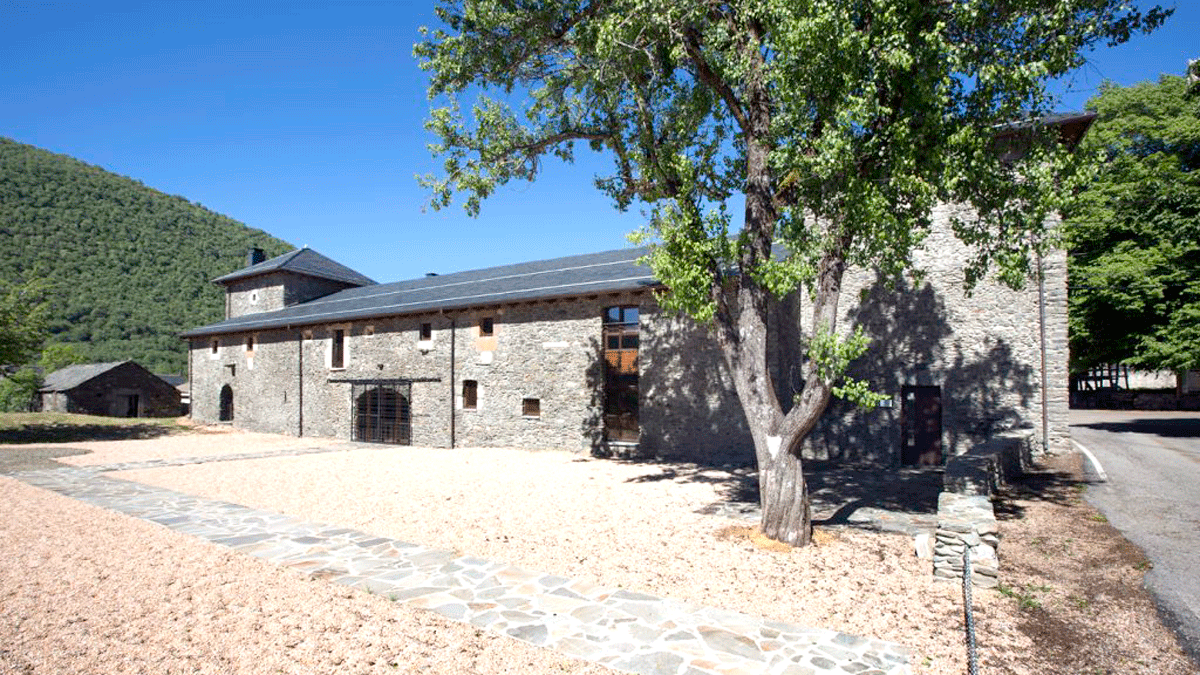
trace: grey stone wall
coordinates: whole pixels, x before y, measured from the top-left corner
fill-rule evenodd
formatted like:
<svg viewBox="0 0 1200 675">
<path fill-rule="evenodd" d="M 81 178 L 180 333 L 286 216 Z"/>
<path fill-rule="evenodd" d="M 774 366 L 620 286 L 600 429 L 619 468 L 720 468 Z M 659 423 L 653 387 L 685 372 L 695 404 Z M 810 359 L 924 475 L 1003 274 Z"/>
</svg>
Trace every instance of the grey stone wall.
<svg viewBox="0 0 1200 675">
<path fill-rule="evenodd" d="M 234 281 L 226 285 L 226 318 L 232 318 L 249 314 L 278 310 L 285 306 L 283 281 L 285 275 L 278 273 L 262 275 Z"/>
<path fill-rule="evenodd" d="M 954 237 L 947 222 L 955 207 L 941 206 L 935 212 L 935 224 L 922 250 L 914 258 L 926 275 L 917 287 L 903 282 L 893 289 L 871 272 L 848 273 L 840 302 L 840 331 L 861 325 L 872 342 L 868 352 L 851 366 L 852 374 L 869 382 L 874 390 L 891 396 L 892 406 L 864 410 L 837 399 L 805 443 L 808 457 L 891 464 L 900 462 L 902 389 L 906 385 L 941 386 L 944 456 L 957 455 L 998 433 L 1014 429 L 1032 429 L 1040 448 L 1042 399 L 1038 284 L 1036 280 L 1015 291 L 990 278 L 979 283 L 970 296 L 964 289 L 963 263 L 969 258 L 969 250 Z M 1067 425 L 1067 371 L 1065 254 L 1057 253 L 1045 261 L 1049 449 L 1065 449 L 1070 440 Z"/>
<path fill-rule="evenodd" d="M 613 305 L 638 305 L 640 312 L 639 390 L 641 439 L 636 454 L 720 464 L 753 462 L 753 445 L 722 356 L 704 327 L 660 309 L 651 294 L 645 292 L 550 300 L 256 333 L 253 353 L 246 352 L 244 335 L 221 336 L 217 354 L 210 353 L 208 339 L 192 340 L 192 415 L 201 422 L 218 419 L 220 387 L 229 385 L 235 393 L 235 425 L 266 431 L 340 438 L 351 437 L 351 383 L 337 380 L 412 379 L 413 444 L 442 447 L 454 445 L 597 449 L 603 434 L 602 311 Z M 968 254 L 947 228 L 948 207 L 943 207 L 927 244 L 916 260 L 926 273 L 921 285 L 890 288 L 872 273 L 849 275 L 841 302 L 842 330 L 860 324 L 872 340 L 869 353 L 853 365 L 853 373 L 892 398 L 893 406 L 861 410 L 835 400 L 804 446 L 808 458 L 892 464 L 898 461 L 901 438 L 901 388 L 906 385 L 937 385 L 942 388 L 943 452 L 952 456 L 1000 432 L 1025 428 L 1041 439 L 1041 388 L 1038 283 L 1015 291 L 988 280 L 966 296 L 961 265 Z M 1051 449 L 1068 444 L 1067 419 L 1065 254 L 1056 254 L 1045 261 L 1048 404 Z M 799 293 L 773 306 L 769 323 L 769 360 L 778 395 L 785 404 L 801 386 L 802 324 L 810 309 L 806 295 Z M 347 331 L 345 367 L 330 367 L 331 336 L 337 328 Z M 477 408 L 464 410 L 462 394 L 465 380 L 477 382 Z M 523 415 L 522 400 L 533 398 L 540 402 L 539 416 Z M 494 336 L 481 336 L 477 326 L 481 317 L 493 318 Z M 422 323 L 432 324 L 431 340 L 419 340 Z M 231 295 L 247 293 L 252 286 L 230 286 Z M 259 289 L 274 288 L 268 274 L 262 276 Z M 281 281 L 278 302 L 291 301 Z M 296 297 L 329 289 L 316 284 Z M 243 300 L 231 301 L 242 312 Z"/>
<path fill-rule="evenodd" d="M 40 394 L 40 409 L 49 412 L 64 412 L 105 416 L 125 417 L 129 408 L 129 396 L 138 396 L 137 417 L 176 417 L 182 412 L 178 390 L 135 363 L 124 363 L 76 387 L 64 392 L 49 392 Z"/>
<path fill-rule="evenodd" d="M 637 305 L 641 316 L 640 383 L 642 440 L 636 454 L 723 463 L 752 461 L 753 452 L 742 411 L 728 381 L 722 359 L 703 328 L 686 319 L 660 311 L 650 292 L 531 302 L 443 314 L 435 313 L 254 333 L 254 351 L 246 351 L 245 334 L 218 337 L 218 353 L 211 353 L 209 338 L 192 340 L 192 416 L 200 422 L 216 422 L 219 416 L 220 389 L 228 384 L 234 392 L 234 424 L 245 429 L 340 438 L 351 437 L 351 383 L 336 380 L 413 379 L 412 392 L 413 444 L 448 448 L 453 414 L 455 445 L 594 450 L 601 444 L 603 419 L 602 313 L 605 307 Z M 330 355 L 333 330 L 346 330 L 345 368 L 332 369 Z M 464 410 L 462 388 L 465 380 L 477 382 L 477 408 Z M 538 398 L 541 412 L 537 417 L 523 415 L 523 399 Z M 479 319 L 492 317 L 495 332 L 489 337 L 479 335 Z M 423 342 L 418 334 L 422 323 L 432 324 L 431 339 Z"/>
<path fill-rule="evenodd" d="M 278 310 L 288 306 L 312 300 L 352 287 L 351 284 L 282 271 L 269 273 L 230 282 L 226 287 L 227 297 L 227 308 L 226 319 L 248 314 Z"/>
</svg>

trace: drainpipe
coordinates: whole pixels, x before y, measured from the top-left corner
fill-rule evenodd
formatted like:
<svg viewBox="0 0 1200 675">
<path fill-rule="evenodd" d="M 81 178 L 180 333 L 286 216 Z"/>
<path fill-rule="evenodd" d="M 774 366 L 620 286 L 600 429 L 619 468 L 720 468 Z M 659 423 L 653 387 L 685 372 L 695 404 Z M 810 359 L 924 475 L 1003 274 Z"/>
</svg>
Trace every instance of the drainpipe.
<svg viewBox="0 0 1200 675">
<path fill-rule="evenodd" d="M 303 438 L 304 434 L 303 401 L 303 395 L 304 389 L 303 385 L 304 345 L 304 333 L 302 329 L 297 333 L 298 341 L 298 394 L 297 398 L 298 402 L 298 436 Z"/>
<path fill-rule="evenodd" d="M 450 449 L 456 448 L 456 420 L 455 399 L 456 391 L 455 376 L 456 354 L 456 317 L 450 316 L 451 336 L 449 377 L 450 387 L 449 405 L 450 409 Z"/>
<path fill-rule="evenodd" d="M 188 341 L 188 392 L 189 396 L 188 415 L 189 420 L 193 419 L 194 401 L 192 394 L 194 388 L 192 364 L 192 356 L 194 340 L 189 338 Z"/>
<path fill-rule="evenodd" d="M 1048 435 L 1049 431 L 1048 399 L 1047 345 L 1046 294 L 1045 278 L 1042 255 L 1039 250 L 1036 255 L 1038 286 L 1038 293 L 1040 357 L 1041 397 L 1041 417 L 1043 453 L 1049 453 Z"/>
</svg>

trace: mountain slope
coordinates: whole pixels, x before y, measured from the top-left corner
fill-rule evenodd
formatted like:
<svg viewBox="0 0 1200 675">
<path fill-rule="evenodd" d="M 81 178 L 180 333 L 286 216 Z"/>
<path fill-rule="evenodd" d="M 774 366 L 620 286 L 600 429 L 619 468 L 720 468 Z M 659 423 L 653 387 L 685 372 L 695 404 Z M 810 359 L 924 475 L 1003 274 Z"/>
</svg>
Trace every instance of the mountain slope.
<svg viewBox="0 0 1200 675">
<path fill-rule="evenodd" d="M 294 248 L 285 242 L 179 197 L 167 195 L 137 182 L 68 157 L 0 137 L 0 278 L 7 280 L 38 277 L 49 285 L 52 341 L 73 344 L 91 361 L 134 359 L 154 372 L 185 373 L 187 350 L 177 334 L 183 330 L 223 318 L 223 291 L 211 283 L 211 279 L 244 266 L 247 249 L 257 245 L 271 257 Z"/>
</svg>

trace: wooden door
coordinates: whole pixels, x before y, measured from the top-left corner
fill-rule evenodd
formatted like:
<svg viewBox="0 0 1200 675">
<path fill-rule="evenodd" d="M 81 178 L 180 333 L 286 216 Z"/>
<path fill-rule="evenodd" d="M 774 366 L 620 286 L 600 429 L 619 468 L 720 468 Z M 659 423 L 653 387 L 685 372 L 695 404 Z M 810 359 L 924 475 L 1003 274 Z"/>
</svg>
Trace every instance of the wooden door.
<svg viewBox="0 0 1200 675">
<path fill-rule="evenodd" d="M 942 444 L 942 421 L 941 388 L 937 386 L 905 386 L 902 390 L 902 436 L 901 463 L 910 466 L 939 466 L 943 463 Z"/>
</svg>

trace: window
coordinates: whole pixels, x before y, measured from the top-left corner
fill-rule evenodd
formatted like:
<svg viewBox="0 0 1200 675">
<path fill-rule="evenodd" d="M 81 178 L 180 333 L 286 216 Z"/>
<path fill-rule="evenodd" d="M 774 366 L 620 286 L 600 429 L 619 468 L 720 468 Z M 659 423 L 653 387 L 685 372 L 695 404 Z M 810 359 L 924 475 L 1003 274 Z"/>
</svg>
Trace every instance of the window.
<svg viewBox="0 0 1200 675">
<path fill-rule="evenodd" d="M 419 339 L 422 341 L 428 341 L 432 339 L 432 323 L 422 323 L 420 326 L 419 335 Z"/>
<path fill-rule="evenodd" d="M 245 340 L 245 350 L 248 352 L 254 352 L 255 340 L 253 336 L 247 336 Z"/>
<path fill-rule="evenodd" d="M 524 398 L 522 404 L 522 416 L 535 418 L 540 417 L 540 399 L 536 398 Z"/>
<path fill-rule="evenodd" d="M 493 317 L 483 317 L 479 319 L 479 337 L 490 337 L 494 335 L 494 321 Z"/>
<path fill-rule="evenodd" d="M 462 390 L 463 403 L 461 407 L 465 410 L 473 410 L 477 409 L 478 391 L 478 385 L 477 381 L 471 380 L 464 380 Z"/>
<path fill-rule="evenodd" d="M 345 330 L 341 329 L 335 329 L 333 333 L 331 349 L 331 368 L 344 368 L 345 356 Z"/>
<path fill-rule="evenodd" d="M 213 339 L 210 344 L 211 354 L 218 354 L 219 350 L 219 339 Z"/>
<path fill-rule="evenodd" d="M 363 333 L 364 337 L 372 337 L 375 333 L 375 329 L 373 325 L 369 325 L 364 328 Z"/>
</svg>

